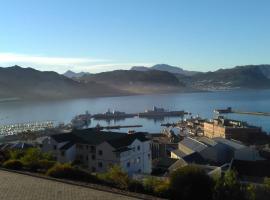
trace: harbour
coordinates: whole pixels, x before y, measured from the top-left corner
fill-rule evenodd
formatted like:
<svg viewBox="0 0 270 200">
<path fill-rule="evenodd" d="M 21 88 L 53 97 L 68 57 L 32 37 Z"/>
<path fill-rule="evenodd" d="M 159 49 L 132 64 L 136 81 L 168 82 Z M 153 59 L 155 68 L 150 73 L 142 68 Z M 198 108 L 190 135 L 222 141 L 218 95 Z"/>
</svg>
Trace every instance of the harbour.
<svg viewBox="0 0 270 200">
<path fill-rule="evenodd" d="M 104 113 L 105 108 L 111 108 L 117 111 L 121 111 L 127 113 L 139 113 L 145 108 L 150 108 L 154 105 L 170 110 L 184 110 L 187 112 L 191 112 L 193 116 L 198 115 L 203 118 L 213 118 L 213 109 L 231 107 L 236 110 L 247 111 L 257 111 L 270 112 L 270 90 L 258 90 L 254 91 L 234 91 L 203 93 L 175 94 L 143 95 L 133 96 L 100 98 L 78 99 L 59 101 L 29 102 L 21 102 L 19 101 L 0 103 L 0 125 L 24 123 L 36 121 L 46 121 L 50 120 L 57 124 L 62 123 L 66 124 L 71 122 L 74 117 L 83 113 L 89 109 L 91 115 L 97 113 Z M 144 130 L 155 133 L 161 130 L 160 124 L 175 123 L 179 121 L 182 117 L 169 116 L 167 117 L 154 119 L 137 117 L 112 119 L 108 120 L 91 118 L 90 126 L 93 127 L 99 124 L 102 126 L 125 125 L 138 124 L 143 125 L 143 128 L 135 128 L 135 130 L 142 131 Z M 261 115 L 244 115 L 232 113 L 225 115 L 233 119 L 246 121 L 250 124 L 262 127 L 265 131 L 270 132 L 270 127 L 269 118 Z"/>
</svg>

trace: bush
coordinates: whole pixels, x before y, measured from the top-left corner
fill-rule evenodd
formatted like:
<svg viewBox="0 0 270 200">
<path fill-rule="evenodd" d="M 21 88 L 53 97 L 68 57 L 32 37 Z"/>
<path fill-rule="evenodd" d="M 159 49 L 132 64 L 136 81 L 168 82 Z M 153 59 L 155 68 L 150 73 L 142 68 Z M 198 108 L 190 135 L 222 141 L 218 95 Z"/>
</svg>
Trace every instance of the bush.
<svg viewBox="0 0 270 200">
<path fill-rule="evenodd" d="M 47 170 L 53 167 L 56 163 L 56 161 L 54 161 L 43 159 L 44 160 L 39 160 L 38 163 L 38 168 L 45 171 L 46 173 L 47 171 Z"/>
<path fill-rule="evenodd" d="M 157 185 L 156 186 L 154 189 L 154 195 L 156 195 L 160 197 L 168 198 L 169 196 L 169 181 L 163 181 L 161 182 Z"/>
<path fill-rule="evenodd" d="M 146 193 L 151 194 L 162 197 L 167 197 L 169 188 L 169 182 L 165 180 L 161 180 L 154 177 L 152 177 L 144 179 L 143 184 L 144 188 L 146 192 Z"/>
<path fill-rule="evenodd" d="M 29 148 L 31 149 L 27 149 L 23 157 L 20 159 L 23 163 L 25 167 L 32 171 L 36 171 L 39 169 L 47 169 L 45 168 L 49 166 L 44 166 L 41 164 L 52 165 L 49 168 L 53 166 L 52 164 L 53 163 L 48 163 L 50 161 L 52 161 L 52 157 L 48 154 L 42 153 L 40 149 L 34 148 Z M 45 160 L 49 161 L 47 162 Z"/>
<path fill-rule="evenodd" d="M 128 190 L 132 192 L 143 193 L 145 193 L 145 190 L 143 185 L 142 182 L 135 180 L 131 179 L 128 184 Z"/>
<path fill-rule="evenodd" d="M 18 160 L 22 157 L 24 156 L 25 152 L 22 150 L 18 150 L 14 149 L 16 150 L 10 150 L 9 153 L 9 158 L 12 160 Z"/>
<path fill-rule="evenodd" d="M 23 165 L 21 161 L 17 160 L 9 160 L 3 163 L 3 167 L 8 169 L 19 170 L 23 168 Z"/>
<path fill-rule="evenodd" d="M 89 173 L 88 173 L 77 168 L 72 167 L 70 164 L 57 164 L 55 165 L 47 171 L 46 175 L 57 178 L 66 179 L 77 181 L 90 182 L 97 182 L 97 178 Z"/>
<path fill-rule="evenodd" d="M 128 189 L 129 181 L 130 181 L 128 176 L 127 173 L 123 172 L 120 166 L 114 165 L 109 170 L 109 171 L 101 176 L 100 177 L 106 182 L 113 186 L 117 187 L 121 189 Z"/>
<path fill-rule="evenodd" d="M 191 200 L 195 199 L 206 200 L 211 200 L 212 198 L 212 181 L 210 177 L 201 169 L 197 167 L 193 166 L 185 166 L 185 167 L 178 169 L 171 174 L 170 179 L 170 184 L 169 186 L 171 199 L 176 200 L 180 199 L 183 200 Z"/>
<path fill-rule="evenodd" d="M 216 200 L 223 200 L 240 199 L 242 200 L 247 199 L 245 193 L 247 192 L 243 186 L 240 183 L 237 178 L 237 175 L 235 171 L 227 171 L 223 177 L 221 177 L 217 180 L 216 181 L 215 185 L 214 198 Z"/>
</svg>

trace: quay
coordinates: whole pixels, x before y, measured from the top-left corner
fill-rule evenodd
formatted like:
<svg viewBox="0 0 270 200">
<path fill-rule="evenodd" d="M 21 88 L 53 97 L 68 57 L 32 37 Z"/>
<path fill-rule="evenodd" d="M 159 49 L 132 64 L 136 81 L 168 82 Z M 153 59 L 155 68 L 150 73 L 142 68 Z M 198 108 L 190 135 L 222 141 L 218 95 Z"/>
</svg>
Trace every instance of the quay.
<svg viewBox="0 0 270 200">
<path fill-rule="evenodd" d="M 252 115 L 266 116 L 270 116 L 270 112 L 256 112 L 246 111 L 234 110 L 230 107 L 226 108 L 228 109 L 215 109 L 214 112 L 218 114 L 228 114 L 233 113 L 237 114 Z"/>
<path fill-rule="evenodd" d="M 97 126 L 96 128 L 101 130 L 106 129 L 114 129 L 129 128 L 139 128 L 144 126 L 140 125 L 126 125 L 120 126 L 122 125 L 117 125 L 115 126 Z"/>
</svg>

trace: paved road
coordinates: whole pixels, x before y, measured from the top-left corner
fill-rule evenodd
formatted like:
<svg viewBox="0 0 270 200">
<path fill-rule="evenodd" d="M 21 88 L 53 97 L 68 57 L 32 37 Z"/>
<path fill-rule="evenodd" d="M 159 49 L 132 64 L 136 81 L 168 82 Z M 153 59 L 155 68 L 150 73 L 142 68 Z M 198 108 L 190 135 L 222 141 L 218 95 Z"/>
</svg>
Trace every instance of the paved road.
<svg viewBox="0 0 270 200">
<path fill-rule="evenodd" d="M 108 200 L 135 200 L 136 198 L 129 197 L 108 192 L 105 192 L 73 185 L 58 182 L 29 176 L 15 173 L 8 172 L 0 170 L 0 200 L 97 200 L 101 199 Z"/>
</svg>

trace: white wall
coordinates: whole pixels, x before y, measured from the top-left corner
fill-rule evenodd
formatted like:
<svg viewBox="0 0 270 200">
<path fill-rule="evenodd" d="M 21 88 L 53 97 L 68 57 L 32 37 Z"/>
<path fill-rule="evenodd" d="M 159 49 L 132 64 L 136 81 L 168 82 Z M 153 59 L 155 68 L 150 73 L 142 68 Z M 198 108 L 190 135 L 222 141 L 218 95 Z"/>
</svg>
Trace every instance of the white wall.
<svg viewBox="0 0 270 200">
<path fill-rule="evenodd" d="M 120 164 L 124 171 L 125 171 L 130 174 L 137 173 L 144 173 L 148 174 L 151 173 L 152 169 L 152 161 L 151 154 L 150 141 L 142 142 L 136 139 L 133 142 L 129 147 L 129 148 L 133 149 L 127 152 L 122 152 L 120 155 Z M 138 146 L 140 146 L 139 150 L 138 151 Z M 130 163 L 129 167 L 128 163 Z"/>
</svg>

